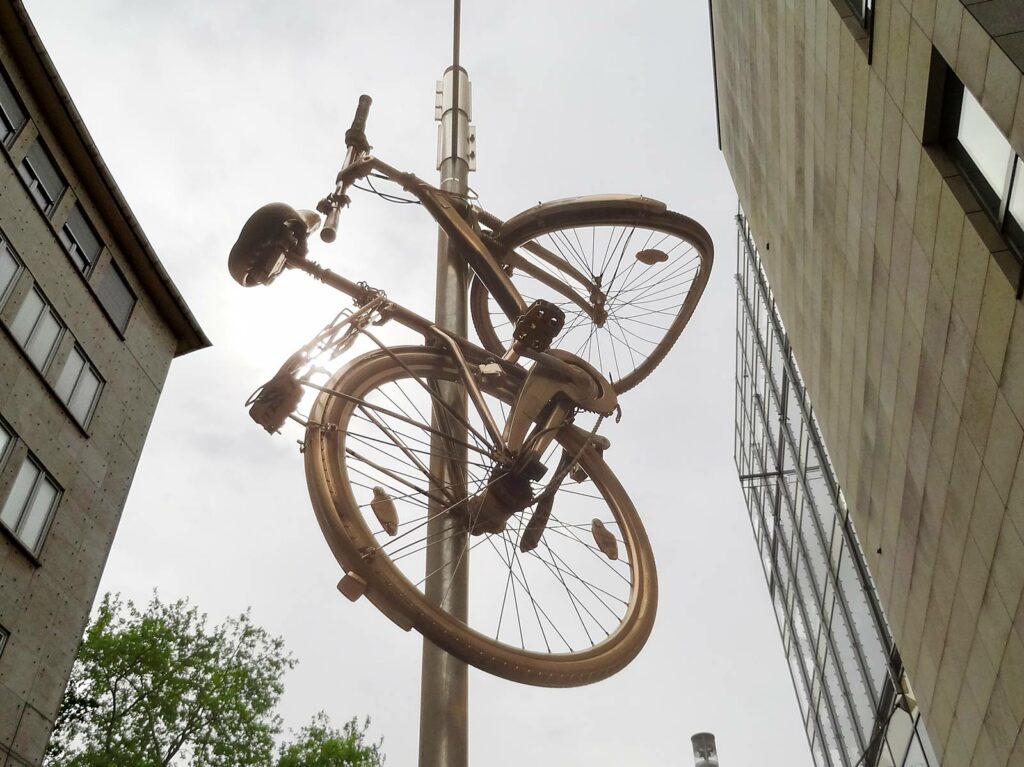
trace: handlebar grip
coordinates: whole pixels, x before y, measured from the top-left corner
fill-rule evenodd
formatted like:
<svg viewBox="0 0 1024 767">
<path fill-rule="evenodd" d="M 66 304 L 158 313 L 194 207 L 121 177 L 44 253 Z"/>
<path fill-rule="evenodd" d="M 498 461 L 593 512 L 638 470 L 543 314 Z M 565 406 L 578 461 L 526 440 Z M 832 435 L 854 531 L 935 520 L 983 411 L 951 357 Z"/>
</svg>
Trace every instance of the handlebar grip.
<svg viewBox="0 0 1024 767">
<path fill-rule="evenodd" d="M 365 131 L 367 118 L 370 107 L 372 103 L 372 98 L 367 95 L 361 95 L 358 104 L 353 121 L 351 126 L 352 130 Z"/>
<path fill-rule="evenodd" d="M 364 152 L 368 152 L 370 148 L 365 134 L 366 121 L 372 100 L 370 96 L 366 95 L 361 95 L 351 127 L 345 133 L 346 146 Z"/>
<path fill-rule="evenodd" d="M 321 228 L 320 236 L 322 240 L 327 243 L 332 243 L 336 238 L 341 209 L 340 207 L 333 207 L 327 215 L 322 230 Z"/>
</svg>

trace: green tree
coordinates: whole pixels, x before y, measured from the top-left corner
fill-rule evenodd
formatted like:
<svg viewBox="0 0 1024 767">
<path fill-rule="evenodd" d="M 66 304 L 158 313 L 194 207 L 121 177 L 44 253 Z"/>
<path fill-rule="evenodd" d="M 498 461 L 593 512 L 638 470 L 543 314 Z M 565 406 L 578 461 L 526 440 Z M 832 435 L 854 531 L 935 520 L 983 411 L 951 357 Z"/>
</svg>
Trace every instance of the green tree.
<svg viewBox="0 0 1024 767">
<path fill-rule="evenodd" d="M 310 724 L 300 730 L 295 741 L 281 746 L 279 753 L 277 767 L 381 767 L 385 758 L 381 752 L 382 740 L 375 743 L 366 743 L 366 734 L 369 724 L 369 718 L 365 719 L 360 727 L 355 717 L 346 723 L 341 730 L 331 727 L 325 714 L 321 712 L 313 718 Z"/>
<path fill-rule="evenodd" d="M 282 675 L 295 663 L 284 649 L 282 640 L 253 625 L 247 613 L 209 628 L 206 616 L 184 599 L 166 605 L 155 594 L 143 610 L 108 593 L 86 632 L 57 719 L 45 764 L 54 767 L 163 767 L 188 764 L 192 767 L 250 767 L 270 764 L 281 719 L 273 711 L 283 690 Z"/>
</svg>

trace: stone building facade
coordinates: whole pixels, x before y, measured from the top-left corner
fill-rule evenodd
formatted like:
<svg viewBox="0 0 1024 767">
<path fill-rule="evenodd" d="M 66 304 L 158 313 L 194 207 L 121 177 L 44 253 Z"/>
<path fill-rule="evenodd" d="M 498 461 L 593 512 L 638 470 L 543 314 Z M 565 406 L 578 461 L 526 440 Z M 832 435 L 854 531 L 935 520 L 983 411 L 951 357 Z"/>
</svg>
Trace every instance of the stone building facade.
<svg viewBox="0 0 1024 767">
<path fill-rule="evenodd" d="M 992 767 L 1024 764 L 1024 468 L 1024 308 L 1021 297 L 1024 206 L 1024 104 L 1024 6 L 1015 0 L 711 0 L 722 148 L 838 477 L 936 753 L 942 765 Z"/>
<path fill-rule="evenodd" d="M 40 763 L 171 359 L 209 344 L 169 278 L 110 175 L 19 0 L 0 3 L 0 764 L 35 765 Z"/>
</svg>

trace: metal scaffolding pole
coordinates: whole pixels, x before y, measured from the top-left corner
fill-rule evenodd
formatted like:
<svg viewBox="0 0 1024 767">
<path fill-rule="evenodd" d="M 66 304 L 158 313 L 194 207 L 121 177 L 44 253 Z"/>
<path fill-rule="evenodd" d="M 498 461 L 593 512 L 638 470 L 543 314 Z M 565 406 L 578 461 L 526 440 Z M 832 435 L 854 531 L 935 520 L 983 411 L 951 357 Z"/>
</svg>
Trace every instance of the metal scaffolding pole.
<svg viewBox="0 0 1024 767">
<path fill-rule="evenodd" d="M 425 639 L 423 646 L 421 688 L 419 767 L 468 767 L 468 666 Z M 459 64 L 460 1 L 455 0 L 453 62 L 437 85 L 435 116 L 439 125 L 438 165 L 441 189 L 461 195 L 468 193 L 468 172 L 475 169 L 475 137 L 471 126 L 469 77 Z M 465 622 L 468 610 L 468 533 L 452 531 L 455 522 L 450 515 L 440 514 L 441 508 L 431 503 L 426 539 L 438 542 L 427 549 L 425 591 L 428 598 Z M 441 230 L 438 245 L 435 320 L 439 327 L 463 336 L 467 333 L 468 268 Z M 433 413 L 434 428 L 453 437 L 451 441 L 434 435 L 431 439 L 431 474 L 457 489 L 465 487 L 467 429 L 436 404 Z M 458 413 L 466 412 L 466 395 L 454 384 L 442 387 L 441 398 Z M 443 493 L 431 493 L 432 497 L 445 497 Z"/>
</svg>

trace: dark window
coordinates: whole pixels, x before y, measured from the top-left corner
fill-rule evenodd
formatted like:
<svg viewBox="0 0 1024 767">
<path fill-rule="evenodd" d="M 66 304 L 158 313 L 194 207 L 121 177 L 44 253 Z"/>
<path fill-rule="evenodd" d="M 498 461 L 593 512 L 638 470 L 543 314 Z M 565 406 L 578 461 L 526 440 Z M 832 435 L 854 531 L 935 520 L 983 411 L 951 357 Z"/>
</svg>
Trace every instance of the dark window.
<svg viewBox="0 0 1024 767">
<path fill-rule="evenodd" d="M 4 241 L 0 239 L 0 305 L 4 302 L 8 296 L 21 270 L 22 266 L 18 259 Z"/>
<path fill-rule="evenodd" d="M 111 262 L 103 272 L 95 285 L 95 292 L 100 302 L 118 329 L 123 332 L 127 325 L 137 298 L 128 286 L 125 279 L 117 267 Z"/>
<path fill-rule="evenodd" d="M 8 79 L 5 74 L 0 73 L 0 141 L 8 145 L 26 121 L 26 113 Z"/>
<path fill-rule="evenodd" d="M 9 429 L 3 421 L 0 421 L 0 466 L 2 466 L 8 456 L 9 449 L 14 440 L 13 432 Z"/>
<path fill-rule="evenodd" d="M 874 0 L 846 0 L 853 9 L 862 26 L 866 29 L 870 29 L 874 6 Z"/>
<path fill-rule="evenodd" d="M 868 63 L 871 63 L 873 43 L 873 32 L 875 0 L 832 0 L 833 5 L 839 13 L 843 23 L 868 57 Z"/>
<path fill-rule="evenodd" d="M 38 137 L 26 154 L 19 167 L 19 172 L 36 202 L 47 215 L 51 212 L 56 202 L 67 186 L 65 179 L 58 169 L 53 159 Z"/>
<path fill-rule="evenodd" d="M 95 263 L 102 248 L 102 242 L 83 212 L 80 204 L 76 203 L 72 208 L 64 225 L 58 234 L 65 248 L 78 268 L 83 272 L 88 272 Z"/>
</svg>

